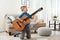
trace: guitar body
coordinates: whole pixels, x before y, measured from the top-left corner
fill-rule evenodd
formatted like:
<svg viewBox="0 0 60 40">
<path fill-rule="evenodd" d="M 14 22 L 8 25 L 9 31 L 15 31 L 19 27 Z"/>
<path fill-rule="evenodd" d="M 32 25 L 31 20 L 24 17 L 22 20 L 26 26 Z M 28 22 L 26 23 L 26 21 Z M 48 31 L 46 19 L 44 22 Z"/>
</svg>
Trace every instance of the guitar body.
<svg viewBox="0 0 60 40">
<path fill-rule="evenodd" d="M 18 19 L 15 19 L 12 24 L 14 25 L 12 26 L 16 29 L 14 30 L 21 31 L 22 31 L 26 25 L 26 24 L 24 24 L 24 22 L 19 21 L 21 20 L 25 20 L 23 19 L 27 18 L 27 16 L 24 16 Z M 26 20 L 25 22 L 27 22 L 27 25 L 29 22 L 30 24 L 30 19 Z"/>
</svg>

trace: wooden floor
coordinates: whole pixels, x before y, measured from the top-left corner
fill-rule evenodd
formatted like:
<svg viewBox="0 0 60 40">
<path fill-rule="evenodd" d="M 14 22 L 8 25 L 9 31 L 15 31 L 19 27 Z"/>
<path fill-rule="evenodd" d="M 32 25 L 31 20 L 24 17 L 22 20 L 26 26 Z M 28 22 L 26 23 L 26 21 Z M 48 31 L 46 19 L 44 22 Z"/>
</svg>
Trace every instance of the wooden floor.
<svg viewBox="0 0 60 40">
<path fill-rule="evenodd" d="M 41 36 L 36 33 L 37 34 L 31 34 L 31 39 L 26 39 L 26 38 L 23 40 L 60 40 L 60 31 L 52 31 L 52 32 L 51 36 Z M 9 36 L 8 34 L 9 33 L 4 32 L 0 33 L 0 40 L 21 40 L 20 37 Z"/>
<path fill-rule="evenodd" d="M 34 38 L 30 38 L 32 39 L 22 39 L 25 40 L 38 40 Z"/>
</svg>

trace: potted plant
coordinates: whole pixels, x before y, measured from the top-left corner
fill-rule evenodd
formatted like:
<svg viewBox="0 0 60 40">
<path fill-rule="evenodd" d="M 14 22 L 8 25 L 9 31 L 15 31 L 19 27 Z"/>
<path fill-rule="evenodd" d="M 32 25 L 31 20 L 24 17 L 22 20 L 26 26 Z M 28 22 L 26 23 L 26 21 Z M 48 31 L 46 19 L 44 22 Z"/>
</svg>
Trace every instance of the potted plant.
<svg viewBox="0 0 60 40">
<path fill-rule="evenodd" d="M 53 20 L 57 20 L 57 16 L 53 16 Z"/>
</svg>

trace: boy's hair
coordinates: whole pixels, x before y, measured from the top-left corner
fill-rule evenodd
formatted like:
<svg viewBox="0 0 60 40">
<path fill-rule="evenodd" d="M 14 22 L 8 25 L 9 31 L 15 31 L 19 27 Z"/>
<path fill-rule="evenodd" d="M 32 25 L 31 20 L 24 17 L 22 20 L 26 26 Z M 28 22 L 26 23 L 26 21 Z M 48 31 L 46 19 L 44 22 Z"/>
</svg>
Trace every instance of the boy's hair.
<svg viewBox="0 0 60 40">
<path fill-rule="evenodd" d="M 21 6 L 21 9 L 23 12 L 24 8 L 28 8 L 25 6 Z"/>
</svg>

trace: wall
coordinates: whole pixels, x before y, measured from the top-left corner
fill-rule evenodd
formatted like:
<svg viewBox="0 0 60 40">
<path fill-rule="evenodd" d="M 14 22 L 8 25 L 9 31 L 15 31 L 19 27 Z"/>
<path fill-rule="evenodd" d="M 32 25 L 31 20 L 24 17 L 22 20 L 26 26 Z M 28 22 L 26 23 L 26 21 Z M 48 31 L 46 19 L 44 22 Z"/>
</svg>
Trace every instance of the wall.
<svg viewBox="0 0 60 40">
<path fill-rule="evenodd" d="M 20 9 L 21 1 L 22 0 L 0 0 L 0 31 L 1 31 L 5 30 L 4 19 L 5 14 L 18 14 L 20 10 L 18 9 Z"/>
<path fill-rule="evenodd" d="M 54 15 L 58 16 L 58 20 L 60 20 L 60 13 L 59 8 L 60 10 L 60 6 L 59 3 L 60 5 L 60 0 L 37 0 L 39 1 L 35 0 L 30 0 L 30 11 L 31 13 L 35 11 L 37 9 L 41 7 L 43 7 L 43 11 L 42 11 L 38 13 L 37 14 L 38 18 L 40 19 L 44 19 L 48 26 L 49 20 L 52 20 L 52 18 Z"/>
<path fill-rule="evenodd" d="M 45 3 L 50 1 L 46 0 L 37 0 L 39 1 L 35 0 L 30 0 L 30 13 L 34 12 L 36 10 L 41 7 L 43 7 L 43 10 L 42 11 L 37 13 L 36 15 L 37 15 L 39 19 L 37 20 L 41 19 L 45 19 L 44 20 L 47 24 L 47 12 L 46 14 L 47 7 L 47 3 Z M 48 3 L 48 5 L 49 5 L 49 4 Z"/>
<path fill-rule="evenodd" d="M 60 21 L 60 0 L 57 0 L 57 12 L 58 18 Z"/>
</svg>

